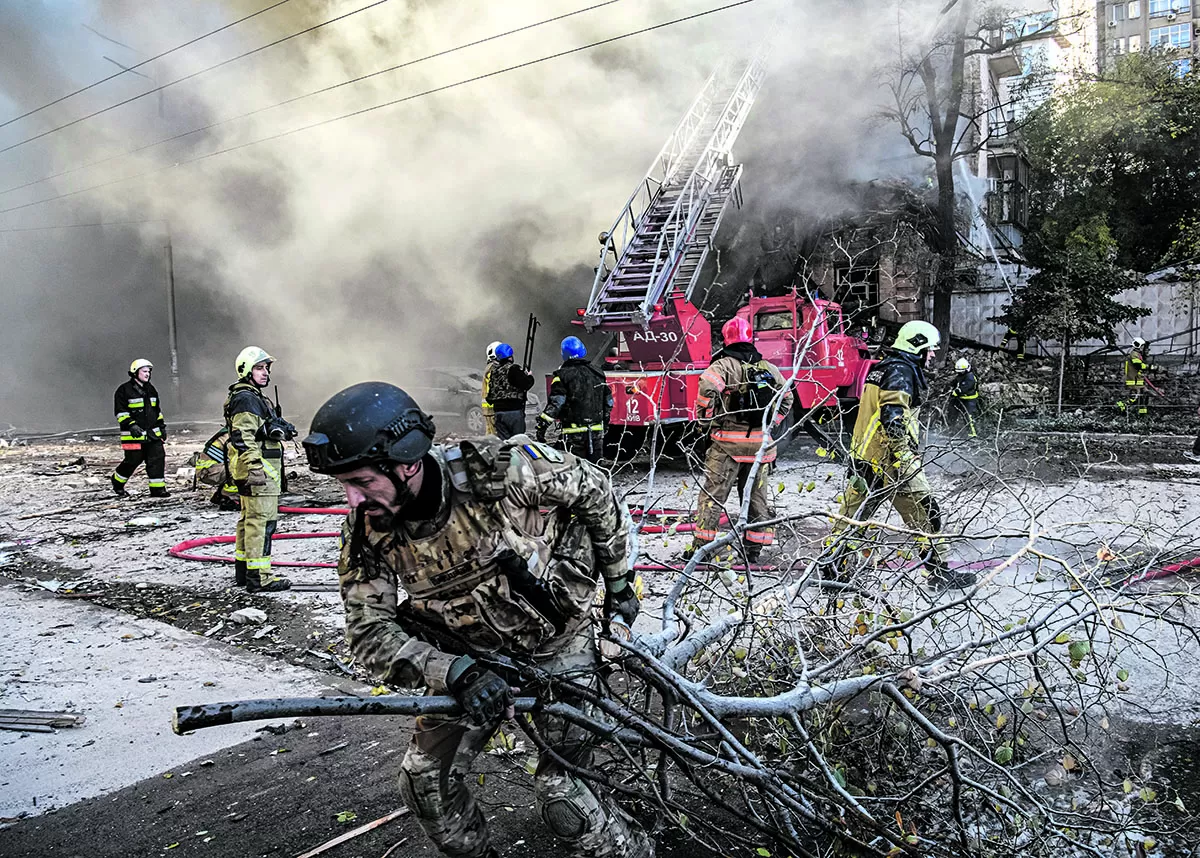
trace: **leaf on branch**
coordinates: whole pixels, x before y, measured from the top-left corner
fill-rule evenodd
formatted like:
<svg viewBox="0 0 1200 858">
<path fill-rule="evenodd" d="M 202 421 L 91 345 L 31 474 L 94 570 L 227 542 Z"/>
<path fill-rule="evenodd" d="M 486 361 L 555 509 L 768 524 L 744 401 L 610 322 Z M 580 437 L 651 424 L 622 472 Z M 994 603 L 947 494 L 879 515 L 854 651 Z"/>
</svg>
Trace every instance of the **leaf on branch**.
<svg viewBox="0 0 1200 858">
<path fill-rule="evenodd" d="M 1123 682 L 1127 681 L 1129 677 L 1129 673 L 1127 669 L 1122 668 L 1117 670 L 1117 677 L 1119 681 Z"/>
<path fill-rule="evenodd" d="M 1143 787 L 1138 793 L 1138 797 L 1144 802 L 1150 802 L 1155 800 L 1157 796 L 1156 791 L 1148 787 Z"/>
<path fill-rule="evenodd" d="M 1002 745 L 995 750 L 994 757 L 995 761 L 1002 765 L 1006 764 L 1012 760 L 1013 754 L 1012 748 L 1007 745 Z"/>
<path fill-rule="evenodd" d="M 997 718 L 995 724 L 997 730 L 1001 730 L 1008 722 L 1008 716 L 1004 714 L 1000 714 Z"/>
</svg>

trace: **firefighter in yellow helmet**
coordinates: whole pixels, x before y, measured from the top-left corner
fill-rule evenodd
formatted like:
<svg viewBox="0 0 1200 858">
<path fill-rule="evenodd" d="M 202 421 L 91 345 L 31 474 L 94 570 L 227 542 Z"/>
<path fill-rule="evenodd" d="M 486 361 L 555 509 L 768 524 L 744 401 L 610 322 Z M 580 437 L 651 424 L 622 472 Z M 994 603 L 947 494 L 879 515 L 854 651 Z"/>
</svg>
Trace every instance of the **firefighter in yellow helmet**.
<svg viewBox="0 0 1200 858">
<path fill-rule="evenodd" d="M 278 519 L 278 502 L 283 480 L 283 441 L 296 437 L 295 427 L 281 418 L 276 407 L 262 391 L 269 383 L 273 357 L 257 346 L 249 346 L 240 352 L 235 363 L 238 380 L 230 387 L 224 410 L 226 424 L 229 429 L 228 456 L 229 472 L 238 489 L 241 507 L 236 533 L 235 558 L 235 582 L 251 592 L 273 592 L 290 589 L 289 580 L 271 575 L 271 545 Z"/>
<path fill-rule="evenodd" d="M 114 410 L 121 433 L 121 445 L 125 456 L 110 478 L 115 495 L 126 496 L 125 485 L 140 464 L 145 463 L 151 497 L 169 497 L 165 484 L 165 456 L 164 443 L 166 431 L 157 390 L 150 381 L 153 365 L 148 359 L 135 359 L 128 370 L 129 380 L 118 387 L 114 395 Z"/>
<path fill-rule="evenodd" d="M 834 526 L 835 537 L 850 527 L 844 519 L 870 519 L 884 502 L 890 500 L 908 527 L 931 536 L 917 538 L 924 547 L 922 557 L 932 585 L 941 588 L 974 586 L 975 573 L 948 569 L 944 547 L 937 535 L 942 529 L 942 514 L 919 459 L 919 411 L 927 385 L 924 371 L 940 345 L 940 333 L 933 325 L 923 321 L 905 322 L 883 359 L 868 372 L 859 405 L 848 463 L 848 479 L 840 511 L 842 518 Z M 846 536 L 836 540 L 831 564 L 835 575 L 848 547 Z"/>
</svg>

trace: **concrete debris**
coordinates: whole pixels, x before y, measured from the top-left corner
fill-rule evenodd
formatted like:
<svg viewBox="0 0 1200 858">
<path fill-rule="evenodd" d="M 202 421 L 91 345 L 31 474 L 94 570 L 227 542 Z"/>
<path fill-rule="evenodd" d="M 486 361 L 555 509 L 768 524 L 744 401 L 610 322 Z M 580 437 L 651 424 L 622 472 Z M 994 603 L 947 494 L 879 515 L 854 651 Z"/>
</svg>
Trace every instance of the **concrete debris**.
<svg viewBox="0 0 1200 858">
<path fill-rule="evenodd" d="M 235 611 L 229 615 L 229 619 L 235 622 L 243 624 L 258 624 L 265 623 L 267 619 L 267 614 L 259 608 L 246 607 Z"/>
<path fill-rule="evenodd" d="M 127 527 L 155 527 L 160 526 L 161 521 L 158 517 L 148 516 L 142 516 L 129 519 L 125 524 Z"/>
<path fill-rule="evenodd" d="M 253 639 L 258 640 L 264 637 L 279 627 L 276 625 L 267 625 L 253 634 Z"/>
</svg>

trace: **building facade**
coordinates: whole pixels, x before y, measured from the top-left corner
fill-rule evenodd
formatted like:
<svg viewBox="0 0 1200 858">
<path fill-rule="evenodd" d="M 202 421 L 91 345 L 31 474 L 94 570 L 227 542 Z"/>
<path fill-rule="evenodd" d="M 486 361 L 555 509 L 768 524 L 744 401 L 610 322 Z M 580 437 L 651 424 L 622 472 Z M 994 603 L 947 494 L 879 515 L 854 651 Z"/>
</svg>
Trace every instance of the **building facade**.
<svg viewBox="0 0 1200 858">
<path fill-rule="evenodd" d="M 1151 48 L 1169 51 L 1178 55 L 1175 61 L 1180 74 L 1190 73 L 1195 61 L 1198 26 L 1200 21 L 1194 14 L 1193 0 L 1123 0 L 1119 2 L 1104 1 L 1097 23 L 1100 67 L 1106 70 L 1112 68 L 1121 55 Z"/>
</svg>

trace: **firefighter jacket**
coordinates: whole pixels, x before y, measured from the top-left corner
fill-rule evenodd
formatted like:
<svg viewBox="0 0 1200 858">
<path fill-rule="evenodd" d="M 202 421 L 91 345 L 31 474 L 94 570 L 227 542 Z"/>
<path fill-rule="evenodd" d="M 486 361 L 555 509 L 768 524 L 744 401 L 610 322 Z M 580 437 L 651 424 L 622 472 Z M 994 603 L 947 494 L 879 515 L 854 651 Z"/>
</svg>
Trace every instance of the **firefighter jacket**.
<svg viewBox="0 0 1200 858">
<path fill-rule="evenodd" d="M 230 431 L 227 449 L 227 463 L 230 476 L 240 489 L 246 487 L 253 496 L 281 494 L 283 463 L 283 442 L 267 437 L 268 423 L 277 416 L 273 403 L 250 381 L 243 379 L 232 385 L 224 407 L 225 421 Z M 246 486 L 246 482 L 254 471 L 262 471 L 266 484 Z"/>
<path fill-rule="evenodd" d="M 973 400 L 977 400 L 979 396 L 979 390 L 977 381 L 973 371 L 967 370 L 956 375 L 955 382 L 950 394 L 956 399 L 965 402 Z"/>
<path fill-rule="evenodd" d="M 137 444 L 146 439 L 162 441 L 165 437 L 165 422 L 159 406 L 158 392 L 151 382 L 141 384 L 132 378 L 116 389 L 114 396 L 114 411 L 121 433 L 122 444 Z"/>
<path fill-rule="evenodd" d="M 424 684 L 437 693 L 445 690 L 449 664 L 461 654 L 545 655 L 570 642 L 589 622 L 600 580 L 630 579 L 626 542 L 630 520 L 602 469 L 519 434 L 506 441 L 486 437 L 433 448 L 424 460 L 425 475 L 419 495 L 409 506 L 424 517 L 405 520 L 403 509 L 388 530 L 377 531 L 369 519 L 352 510 L 345 523 L 339 569 L 341 595 L 345 605 L 347 638 L 355 657 L 380 679 L 412 688 Z"/>
<path fill-rule="evenodd" d="M 534 382 L 533 376 L 509 358 L 490 364 L 485 373 L 484 383 L 485 401 L 490 404 L 495 411 L 524 411 L 526 402 L 526 394 Z"/>
<path fill-rule="evenodd" d="M 1140 388 L 1145 387 L 1145 374 L 1160 369 L 1157 365 L 1150 364 L 1149 353 L 1134 349 L 1130 354 L 1125 363 L 1125 386 Z"/>
<path fill-rule="evenodd" d="M 754 346 L 748 343 L 735 343 L 723 349 L 699 378 L 696 416 L 701 419 L 711 419 L 710 435 L 713 445 L 723 450 L 737 462 L 754 462 L 763 441 L 763 408 L 740 408 L 734 399 L 745 399 L 743 394 L 753 371 L 769 373 L 773 385 L 772 394 L 785 387 L 786 383 L 778 369 L 763 358 Z M 775 429 L 783 424 L 792 406 L 794 393 L 789 389 L 783 396 L 768 425 Z M 773 462 L 776 457 L 775 445 L 771 444 L 764 452 L 762 462 Z"/>
<path fill-rule="evenodd" d="M 539 419 L 544 423 L 560 421 L 564 435 L 592 431 L 603 431 L 613 407 L 613 399 L 603 373 L 593 367 L 586 358 L 573 358 L 563 362 L 552 378 L 547 405 Z"/>
<path fill-rule="evenodd" d="M 868 372 L 859 405 L 851 447 L 852 458 L 867 462 L 876 467 L 888 467 L 916 452 L 919 442 L 919 411 L 927 384 L 924 374 L 922 358 L 890 349 L 888 354 Z"/>
</svg>

